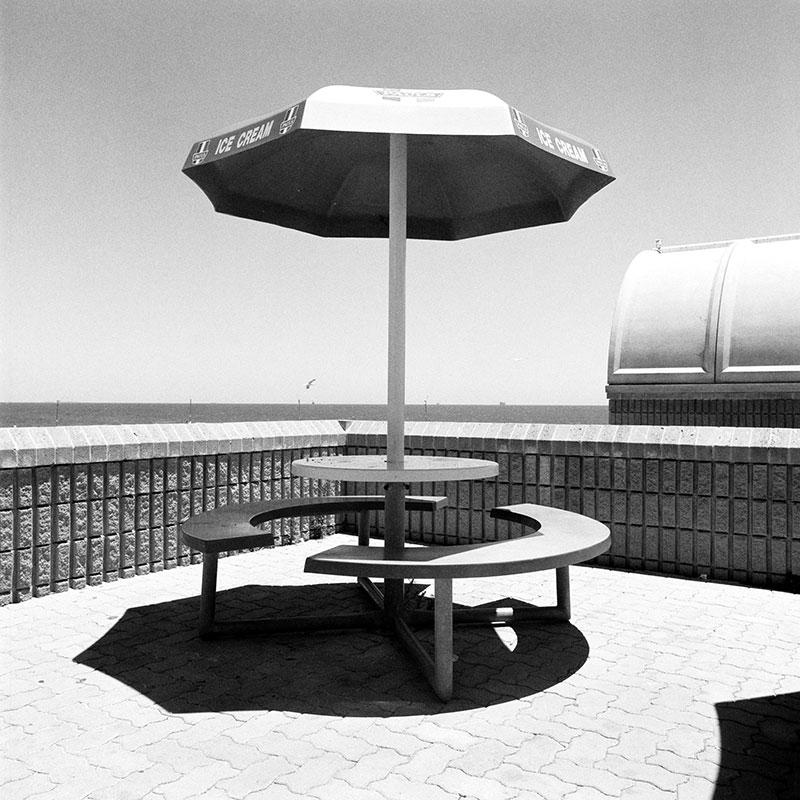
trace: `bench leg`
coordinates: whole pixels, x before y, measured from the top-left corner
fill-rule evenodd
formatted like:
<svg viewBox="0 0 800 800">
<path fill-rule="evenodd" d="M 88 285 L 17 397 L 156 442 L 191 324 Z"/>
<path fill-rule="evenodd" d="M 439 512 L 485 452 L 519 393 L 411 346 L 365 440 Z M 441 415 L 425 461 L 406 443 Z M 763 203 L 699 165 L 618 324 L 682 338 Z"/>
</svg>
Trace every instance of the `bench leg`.
<svg viewBox="0 0 800 800">
<path fill-rule="evenodd" d="M 454 609 L 451 613 L 453 624 L 512 624 L 531 621 L 542 622 L 568 622 L 571 616 L 569 566 L 555 568 L 556 576 L 556 602 L 555 606 L 539 607 L 483 607 Z M 433 615 L 427 610 L 414 610 L 406 612 L 406 618 L 410 624 L 419 627 L 432 625 L 431 616 L 435 617 L 432 624 L 437 625 L 435 616 L 439 606 L 435 604 Z M 440 592 L 437 585 L 435 597 L 439 597 Z"/>
<path fill-rule="evenodd" d="M 434 654 L 433 659 L 402 615 L 395 619 L 395 632 L 411 655 L 415 657 L 424 675 L 439 698 L 446 703 L 452 698 L 453 684 L 453 636 L 452 579 L 435 579 L 434 624 Z"/>
<path fill-rule="evenodd" d="M 565 620 L 569 620 L 571 615 L 570 585 L 569 578 L 569 566 L 565 566 L 556 568 L 556 580 L 557 608 L 564 614 Z"/>
<path fill-rule="evenodd" d="M 203 568 L 200 601 L 199 632 L 200 638 L 206 638 L 212 634 L 214 627 L 218 557 L 218 553 L 205 553 L 203 557 Z"/>
</svg>

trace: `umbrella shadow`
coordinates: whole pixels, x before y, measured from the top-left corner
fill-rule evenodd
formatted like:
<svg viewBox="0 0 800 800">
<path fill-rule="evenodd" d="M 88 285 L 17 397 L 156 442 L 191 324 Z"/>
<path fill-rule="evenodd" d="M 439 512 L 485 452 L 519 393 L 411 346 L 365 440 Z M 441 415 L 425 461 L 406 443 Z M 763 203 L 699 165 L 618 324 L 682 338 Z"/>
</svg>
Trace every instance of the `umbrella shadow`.
<svg viewBox="0 0 800 800">
<path fill-rule="evenodd" d="M 715 704 L 720 726 L 720 763 L 713 800 L 792 800 L 800 797 L 800 692 L 754 698 Z"/>
<path fill-rule="evenodd" d="M 143 694 L 170 713 L 272 710 L 343 716 L 391 716 L 455 711 L 487 706 L 533 695 L 568 678 L 586 662 L 590 647 L 581 632 L 570 623 L 526 624 L 503 629 L 503 636 L 491 625 L 458 626 L 455 630 L 454 699 L 445 705 L 435 697 L 415 662 L 392 636 L 373 630 L 350 630 L 202 641 L 197 635 L 198 597 L 130 608 L 103 637 L 74 658 L 75 662 L 97 669 Z M 323 609 L 344 613 L 368 609 L 363 592 L 354 584 L 337 583 L 306 586 L 243 586 L 218 593 L 218 619 L 317 614 Z M 433 632 L 419 631 L 420 638 L 430 647 Z"/>
</svg>

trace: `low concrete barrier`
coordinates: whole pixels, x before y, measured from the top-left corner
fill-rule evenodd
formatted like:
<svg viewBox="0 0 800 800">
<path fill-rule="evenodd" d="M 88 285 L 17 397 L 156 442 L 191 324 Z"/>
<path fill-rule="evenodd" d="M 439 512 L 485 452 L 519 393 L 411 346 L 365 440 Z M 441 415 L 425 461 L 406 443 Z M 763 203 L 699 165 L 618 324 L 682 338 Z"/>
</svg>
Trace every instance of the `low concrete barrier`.
<svg viewBox="0 0 800 800">
<path fill-rule="evenodd" d="M 407 424 L 407 451 L 412 454 L 455 455 L 499 461 L 501 474 L 492 480 L 411 486 L 413 494 L 448 495 L 449 509 L 410 520 L 418 541 L 469 543 L 508 536 L 508 523 L 488 518 L 490 507 L 531 501 L 585 514 L 609 526 L 612 532 L 612 548 L 593 563 L 605 566 L 800 590 L 800 430 L 785 429 L 417 422 Z M 385 422 L 355 421 L 345 425 L 331 421 L 0 429 L 0 604 L 191 563 L 201 558 L 180 546 L 176 526 L 189 515 L 224 504 L 252 500 L 339 492 L 371 494 L 383 489 L 373 484 L 330 485 L 290 476 L 290 461 L 315 455 L 382 452 L 385 441 Z M 298 520 L 276 523 L 278 541 L 286 543 L 332 531 L 333 520 L 316 531 Z"/>
</svg>

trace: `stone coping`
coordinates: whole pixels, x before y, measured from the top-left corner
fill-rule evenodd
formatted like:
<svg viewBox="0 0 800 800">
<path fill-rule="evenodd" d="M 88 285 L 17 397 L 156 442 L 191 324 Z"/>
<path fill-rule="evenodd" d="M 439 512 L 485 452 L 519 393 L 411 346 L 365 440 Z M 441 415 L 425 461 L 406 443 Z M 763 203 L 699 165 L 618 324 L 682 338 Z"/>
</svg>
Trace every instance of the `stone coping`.
<svg viewBox="0 0 800 800">
<path fill-rule="evenodd" d="M 723 427 L 573 424 L 469 423 L 437 422 L 407 422 L 406 427 L 406 445 L 412 448 L 439 448 L 499 452 L 525 452 L 531 444 L 536 452 L 572 455 L 603 455 L 621 457 L 712 459 L 754 461 L 776 463 L 800 463 L 800 429 Z M 386 421 L 353 421 L 347 429 L 348 445 L 377 446 L 385 439 Z"/>
<path fill-rule="evenodd" d="M 346 435 L 341 424 L 335 420 L 305 420 L 301 421 L 263 421 L 253 422 L 78 426 L 13 428 L 0 428 L 0 468 L 6 468 L 143 459 L 315 447 L 342 446 L 346 443 Z"/>
<path fill-rule="evenodd" d="M 66 464 L 337 446 L 385 447 L 386 421 L 305 420 L 301 421 L 280 421 L 13 428 L 0 428 L 0 468 L 11 468 Z M 693 426 L 657 426 L 448 422 L 406 422 L 406 443 L 409 448 L 485 452 L 533 452 L 572 455 L 729 460 L 765 463 L 800 463 L 800 429 Z"/>
</svg>

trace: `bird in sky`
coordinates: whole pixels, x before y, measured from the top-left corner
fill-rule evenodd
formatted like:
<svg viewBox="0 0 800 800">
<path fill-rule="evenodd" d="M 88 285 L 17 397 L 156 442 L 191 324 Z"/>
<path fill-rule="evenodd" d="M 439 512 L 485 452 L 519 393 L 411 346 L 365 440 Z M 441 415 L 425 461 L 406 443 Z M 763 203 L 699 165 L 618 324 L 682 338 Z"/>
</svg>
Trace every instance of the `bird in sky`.
<svg viewBox="0 0 800 800">
<path fill-rule="evenodd" d="M 313 379 L 312 379 L 306 383 L 305 388 L 308 389 L 316 382 L 316 378 L 315 378 Z"/>
</svg>

